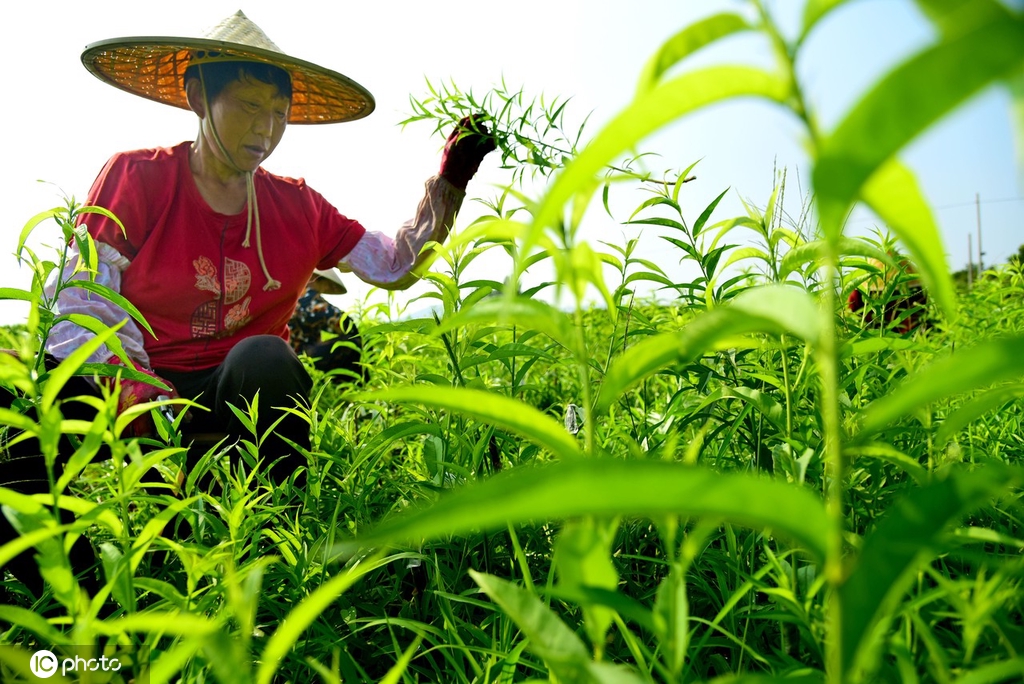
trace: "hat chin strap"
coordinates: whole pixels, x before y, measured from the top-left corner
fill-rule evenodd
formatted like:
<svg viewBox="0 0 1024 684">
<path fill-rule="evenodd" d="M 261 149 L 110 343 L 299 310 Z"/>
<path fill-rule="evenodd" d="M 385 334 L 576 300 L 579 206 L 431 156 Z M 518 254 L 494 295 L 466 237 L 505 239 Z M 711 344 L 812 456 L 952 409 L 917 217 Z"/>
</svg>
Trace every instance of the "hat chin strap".
<svg viewBox="0 0 1024 684">
<path fill-rule="evenodd" d="M 235 170 L 244 174 L 246 178 L 247 206 L 247 220 L 246 231 L 242 246 L 246 248 L 250 247 L 250 236 L 253 223 L 255 218 L 257 256 L 266 281 L 264 291 L 275 290 L 281 288 L 281 283 L 272 277 L 268 270 L 262 248 L 260 221 L 253 171 L 245 171 L 236 164 L 224 145 L 218 134 L 209 104 L 203 74 L 203 67 L 201 63 L 198 68 L 205 111 L 208 117 L 213 140 L 226 160 Z"/>
</svg>

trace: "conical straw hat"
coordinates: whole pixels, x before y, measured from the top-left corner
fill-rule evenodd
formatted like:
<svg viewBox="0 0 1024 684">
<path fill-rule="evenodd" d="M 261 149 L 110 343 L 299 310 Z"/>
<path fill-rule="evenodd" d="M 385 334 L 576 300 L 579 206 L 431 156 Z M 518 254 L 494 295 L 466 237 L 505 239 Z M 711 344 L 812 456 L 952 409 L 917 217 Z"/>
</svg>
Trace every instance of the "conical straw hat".
<svg viewBox="0 0 1024 684">
<path fill-rule="evenodd" d="M 239 11 L 196 38 L 156 37 L 129 37 L 109 39 L 88 45 L 82 53 L 82 62 L 89 71 L 102 80 L 123 90 L 152 100 L 189 110 L 184 91 L 183 75 L 187 67 L 194 63 L 209 63 L 221 60 L 240 60 L 262 62 L 277 66 L 290 73 L 293 90 L 288 123 L 303 124 L 331 123 L 355 120 L 369 115 L 375 107 L 373 96 L 362 86 L 341 74 L 287 55 L 254 23 Z"/>
</svg>

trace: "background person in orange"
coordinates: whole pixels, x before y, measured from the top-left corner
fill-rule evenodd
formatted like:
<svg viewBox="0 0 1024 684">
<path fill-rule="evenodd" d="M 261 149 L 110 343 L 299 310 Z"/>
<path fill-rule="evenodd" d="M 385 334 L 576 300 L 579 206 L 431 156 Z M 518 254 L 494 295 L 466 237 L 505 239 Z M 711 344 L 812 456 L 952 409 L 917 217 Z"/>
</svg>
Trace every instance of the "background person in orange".
<svg viewBox="0 0 1024 684">
<path fill-rule="evenodd" d="M 901 334 L 908 334 L 922 326 L 927 327 L 927 295 L 916 275 L 916 268 L 906 259 L 893 254 L 894 263 L 888 264 L 873 258 L 867 260 L 868 267 L 875 273 L 863 279 L 859 285 L 852 290 L 848 298 L 849 311 L 861 313 L 866 327 L 888 329 Z"/>
</svg>

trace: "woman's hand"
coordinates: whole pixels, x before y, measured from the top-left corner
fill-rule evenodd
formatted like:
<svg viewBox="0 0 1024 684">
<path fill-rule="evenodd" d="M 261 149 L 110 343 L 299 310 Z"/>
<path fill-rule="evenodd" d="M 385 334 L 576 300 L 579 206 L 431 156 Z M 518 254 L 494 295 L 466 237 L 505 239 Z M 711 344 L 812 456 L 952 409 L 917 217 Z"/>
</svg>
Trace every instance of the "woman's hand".
<svg viewBox="0 0 1024 684">
<path fill-rule="evenodd" d="M 488 118 L 487 114 L 482 112 L 462 119 L 457 128 L 448 136 L 441 162 L 440 175 L 454 186 L 464 191 L 469 181 L 477 171 L 480 163 L 486 154 L 496 149 L 496 143 L 484 123 Z"/>
</svg>

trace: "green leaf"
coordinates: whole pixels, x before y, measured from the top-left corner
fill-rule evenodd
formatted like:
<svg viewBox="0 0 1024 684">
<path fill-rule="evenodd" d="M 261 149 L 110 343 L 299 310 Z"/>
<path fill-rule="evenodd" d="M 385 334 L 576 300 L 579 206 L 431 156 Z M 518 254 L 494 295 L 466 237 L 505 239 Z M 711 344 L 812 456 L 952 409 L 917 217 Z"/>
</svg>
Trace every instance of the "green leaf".
<svg viewBox="0 0 1024 684">
<path fill-rule="evenodd" d="M 780 279 L 808 264 L 815 264 L 825 259 L 828 252 L 828 243 L 823 240 L 814 240 L 790 249 L 782 259 L 779 269 Z M 891 261 L 891 257 L 884 251 L 859 238 L 843 236 L 838 240 L 838 254 L 843 255 L 851 255 L 877 259 L 883 262 Z"/>
<path fill-rule="evenodd" d="M 84 469 L 95 458 L 103 441 L 103 436 L 108 427 L 105 414 L 99 412 L 95 418 L 89 426 L 84 438 L 68 460 L 56 483 L 56 490 L 61 493 Z"/>
<path fill-rule="evenodd" d="M 15 288 L 2 287 L 4 288 L 0 288 L 0 299 L 11 300 L 18 300 L 32 302 L 36 300 L 36 296 L 31 292 Z"/>
<path fill-rule="evenodd" d="M 602 261 L 586 241 L 582 241 L 573 246 L 569 254 L 569 259 L 573 290 L 577 301 L 583 301 L 586 291 L 586 284 L 592 285 L 598 290 L 602 296 L 613 324 L 615 323 L 618 310 L 616 303 L 607 287 L 603 276 Z"/>
<path fill-rule="evenodd" d="M 456 412 L 514 432 L 561 458 L 573 458 L 582 456 L 575 439 L 566 432 L 563 425 L 526 403 L 488 391 L 462 388 L 414 386 L 361 394 L 354 397 L 357 401 L 385 401 L 403 403 L 415 403 Z"/>
<path fill-rule="evenodd" d="M 668 70 L 690 55 L 724 37 L 754 28 L 742 17 L 731 13 L 721 13 L 706 18 L 689 25 L 667 40 L 649 60 L 643 69 L 638 80 L 637 98 L 654 88 Z"/>
<path fill-rule="evenodd" d="M 786 428 L 785 408 L 770 393 L 743 386 L 723 387 L 722 392 L 723 396 L 737 398 L 748 404 L 762 415 L 781 432 L 785 432 Z"/>
<path fill-rule="evenodd" d="M 195 503 L 200 498 L 195 496 L 176 500 L 151 518 L 132 543 L 130 563 L 129 567 L 132 577 L 137 570 L 143 555 L 157 537 L 161 535 L 168 522 L 181 512 Z"/>
<path fill-rule="evenodd" d="M 1010 16 L 1005 7 L 1001 6 L 996 0 L 914 0 L 918 7 L 940 32 L 948 35 L 961 33 L 971 30 L 979 24 L 992 19 L 1009 19 Z"/>
<path fill-rule="evenodd" d="M 1017 153 L 1018 168 L 1024 168 L 1024 69 L 1021 69 L 1018 74 L 1010 78 L 1007 84 L 1012 99 L 1011 108 L 1011 117 Z"/>
<path fill-rule="evenodd" d="M 514 297 L 497 297 L 486 299 L 461 310 L 453 316 L 446 318 L 434 332 L 437 336 L 463 326 L 486 323 L 498 323 L 516 327 L 521 330 L 536 330 L 547 335 L 571 351 L 577 347 L 577 339 L 573 323 L 565 313 L 540 300 L 519 296 Z"/>
<path fill-rule="evenodd" d="M 595 415 L 603 414 L 628 389 L 668 365 L 693 361 L 714 347 L 716 343 L 731 336 L 758 332 L 775 334 L 790 333 L 815 346 L 819 340 L 821 316 L 817 304 L 805 290 L 786 285 L 769 285 L 744 291 L 727 304 L 698 316 L 679 332 L 658 334 L 638 343 L 616 358 L 607 371 L 596 402 Z"/>
<path fill-rule="evenodd" d="M 44 414 L 50 411 L 59 392 L 70 378 L 76 374 L 79 369 L 93 353 L 106 344 L 108 340 L 116 335 L 116 331 L 123 325 L 124 320 L 114 326 L 103 330 L 95 335 L 80 346 L 67 357 L 48 375 L 41 394 L 41 409 Z"/>
<path fill-rule="evenodd" d="M 848 446 L 843 449 L 844 455 L 849 458 L 872 458 L 887 462 L 901 469 L 913 478 L 917 484 L 922 485 L 928 481 L 928 472 L 920 463 L 888 444 L 874 443 L 857 446 Z"/>
<path fill-rule="evenodd" d="M 469 574 L 481 589 L 486 594 L 515 622 L 531 642 L 530 648 L 544 659 L 548 666 L 562 678 L 567 666 L 582 664 L 590 660 L 590 655 L 585 645 L 561 619 L 536 596 L 509 582 L 485 573 L 469 570 Z M 577 681 L 575 673 L 571 673 L 567 681 Z"/>
<path fill-rule="evenodd" d="M 912 172 L 895 160 L 891 160 L 878 169 L 863 188 L 862 195 L 864 202 L 884 220 L 889 229 L 899 237 L 906 247 L 925 287 L 932 297 L 951 319 L 956 313 L 956 295 L 949 272 L 939 228 Z"/>
<path fill-rule="evenodd" d="M 55 319 L 54 323 L 67 321 L 84 328 L 96 335 L 104 334 L 111 328 L 97 318 L 88 314 L 73 313 L 60 316 Z M 132 363 L 124 349 L 120 339 L 115 335 L 105 336 L 106 345 L 110 352 L 128 364 Z M 124 319 L 115 325 L 113 329 L 120 329 L 128 320 Z"/>
<path fill-rule="evenodd" d="M 20 233 L 17 247 L 16 254 L 20 255 L 23 250 L 28 239 L 32 232 L 38 225 L 47 220 L 62 215 L 65 210 L 58 207 L 37 214 L 30 219 L 25 225 Z"/>
<path fill-rule="evenodd" d="M 862 440 L 901 417 L 938 400 L 981 388 L 1000 381 L 1019 378 L 1024 372 L 1024 335 L 989 340 L 967 350 L 956 353 L 931 364 L 910 378 L 895 390 L 866 407 L 858 441 Z"/>
<path fill-rule="evenodd" d="M 834 240 L 838 237 L 845 215 L 862 187 L 875 172 L 904 146 L 928 127 L 990 82 L 1006 77 L 1019 68 L 1024 58 L 1024 23 L 1017 20 L 990 19 L 973 30 L 961 35 L 950 36 L 906 61 L 878 82 L 871 91 L 854 106 L 832 134 L 823 139 L 813 174 L 813 183 L 826 239 Z"/>
<path fill-rule="evenodd" d="M 308 627 L 345 591 L 365 574 L 390 562 L 391 558 L 382 558 L 378 556 L 364 560 L 344 570 L 318 587 L 291 610 L 274 632 L 262 653 L 256 677 L 257 684 L 269 684 L 274 680 L 274 676 L 281 663 Z"/>
<path fill-rule="evenodd" d="M 643 138 L 682 116 L 719 101 L 742 96 L 762 97 L 775 102 L 783 102 L 791 93 L 791 84 L 786 78 L 754 68 L 738 66 L 719 66 L 681 75 L 638 97 L 609 123 L 559 175 L 540 205 L 524 245 L 525 253 L 540 240 L 545 229 L 559 224 L 563 208 L 575 194 L 591 185 L 594 176 L 618 155 L 634 146 Z"/>
<path fill-rule="evenodd" d="M 107 585 L 111 589 L 111 593 L 122 607 L 129 611 L 135 610 L 134 591 L 129 565 L 120 550 L 108 541 L 100 544 L 100 554 Z"/>
<path fill-rule="evenodd" d="M 402 676 L 410 663 L 414 654 L 422 642 L 424 637 L 423 635 L 418 635 L 404 652 L 397 662 L 389 669 L 384 678 L 380 679 L 380 684 L 398 684 L 402 681 Z"/>
<path fill-rule="evenodd" d="M 618 526 L 618 519 L 598 520 L 590 515 L 579 520 L 568 521 L 563 527 L 555 544 L 553 562 L 558 574 L 558 589 L 576 593 L 586 587 L 613 591 L 618 587 L 619 575 L 611 559 L 612 545 Z M 583 602 L 582 606 L 584 615 L 584 623 L 589 640 L 598 654 L 603 652 L 606 635 L 613 621 L 613 612 L 605 606 Z"/>
<path fill-rule="evenodd" d="M 727 675 L 710 680 L 709 684 L 823 684 L 825 680 L 825 674 L 817 671 L 789 676 L 778 676 L 758 674 Z"/>
<path fill-rule="evenodd" d="M 807 0 L 804 10 L 803 25 L 800 40 L 801 43 L 817 23 L 827 14 L 848 0 Z"/>
<path fill-rule="evenodd" d="M 720 267 L 720 271 L 725 271 L 728 267 L 737 262 L 745 259 L 758 258 L 770 264 L 770 258 L 767 253 L 758 247 L 750 246 L 732 250 L 729 254 L 729 258 Z"/>
<path fill-rule="evenodd" d="M 653 614 L 660 646 L 666 652 L 668 665 L 674 678 L 678 679 L 683 667 L 689 646 L 689 605 L 686 588 L 685 571 L 679 563 L 674 563 L 667 577 L 663 579 L 657 588 Z"/>
<path fill-rule="evenodd" d="M 967 673 L 955 680 L 955 684 L 998 684 L 1009 681 L 1015 678 L 1019 681 L 1024 679 L 1024 657 L 1017 657 L 1012 659 L 1000 661 L 981 666 L 974 670 Z"/>
<path fill-rule="evenodd" d="M 541 467 L 521 467 L 464 487 L 441 498 L 436 504 L 412 513 L 400 515 L 355 540 L 361 545 L 381 545 L 502 528 L 507 524 L 563 519 L 583 515 L 609 516 L 628 515 L 655 517 L 664 515 L 711 516 L 761 529 L 766 527 L 799 543 L 818 559 L 824 557 L 829 524 L 820 498 L 802 487 L 743 473 L 726 473 L 662 461 L 622 461 L 602 457 L 559 462 Z"/>
<path fill-rule="evenodd" d="M 699 234 L 710 218 L 715 209 L 728 191 L 728 188 L 723 191 L 705 208 L 694 224 L 693 229 L 693 236 L 695 237 Z M 718 236 L 721 237 L 721 232 Z"/>
<path fill-rule="evenodd" d="M 34 674 L 31 668 L 31 659 L 35 656 L 35 652 L 31 652 L 19 647 L 4 644 L 0 646 L 0 660 L 9 668 L 20 674 L 22 678 L 16 681 L 35 682 L 44 681 L 54 684 L 72 684 L 71 680 L 66 678 L 56 671 L 50 675 L 45 675 L 45 679 Z"/>
<path fill-rule="evenodd" d="M 67 283 L 67 287 L 74 288 L 84 289 L 100 296 L 115 304 L 129 314 L 132 318 L 146 329 L 150 334 L 155 336 L 152 329 L 139 310 L 121 294 L 108 287 L 96 282 L 88 280 L 79 280 L 75 279 Z"/>
<path fill-rule="evenodd" d="M 848 674 L 861 669 L 871 670 L 876 652 L 883 640 L 875 624 L 891 619 L 893 604 L 901 598 L 914 577 L 916 568 L 942 550 L 946 527 L 964 515 L 984 505 L 1024 479 L 1024 471 L 991 464 L 972 471 L 953 471 L 944 479 L 910 491 L 865 539 L 855 567 L 839 589 L 841 612 L 841 654 L 844 672 Z"/>
<path fill-rule="evenodd" d="M 977 397 L 964 404 L 941 423 L 935 437 L 936 443 L 941 447 L 954 435 L 981 416 L 1000 407 L 1010 401 L 1024 397 L 1024 383 L 1017 383 L 991 389 Z"/>
<path fill-rule="evenodd" d="M 529 648 L 543 659 L 546 664 L 559 681 L 583 684 L 641 684 L 644 680 L 623 667 L 592 662 L 584 644 L 558 617 L 555 613 L 531 593 L 509 582 L 490 575 L 471 570 L 469 574 L 480 587 L 516 624 L 529 640 Z"/>
<path fill-rule="evenodd" d="M 79 207 L 77 211 L 78 214 L 89 214 L 93 213 L 101 215 L 113 221 L 120 229 L 123 235 L 127 232 L 121 220 L 109 210 L 100 206 L 92 205 L 84 205 L 86 206 Z"/>
<path fill-rule="evenodd" d="M 60 646 L 73 645 L 72 639 L 50 624 L 49 620 L 35 612 L 27 609 L 11 605 L 0 605 L 0 620 L 10 625 L 16 625 L 33 632 L 45 642 Z"/>
<path fill-rule="evenodd" d="M 219 629 L 219 623 L 195 613 L 181 611 L 153 611 L 142 613 L 134 613 L 118 618 L 92 624 L 92 628 L 100 633 L 110 635 L 119 635 L 125 632 L 135 632 L 159 635 L 173 635 L 185 637 L 208 636 Z"/>
</svg>

